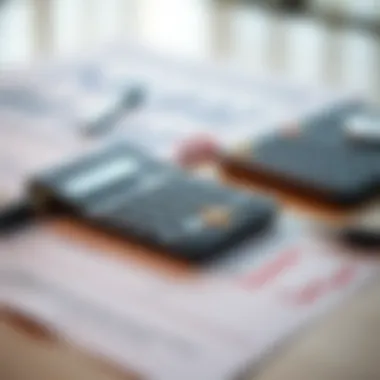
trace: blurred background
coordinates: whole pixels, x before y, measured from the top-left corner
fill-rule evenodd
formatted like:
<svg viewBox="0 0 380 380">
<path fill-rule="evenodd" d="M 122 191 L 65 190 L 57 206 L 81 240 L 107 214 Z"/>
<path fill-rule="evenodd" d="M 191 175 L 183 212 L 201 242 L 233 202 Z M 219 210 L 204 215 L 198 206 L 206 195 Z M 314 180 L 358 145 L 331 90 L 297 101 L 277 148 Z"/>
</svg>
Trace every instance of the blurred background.
<svg viewBox="0 0 380 380">
<path fill-rule="evenodd" d="M 2 67 L 18 64 L 23 64 L 59 55 L 74 55 L 86 48 L 95 47 L 107 42 L 126 38 L 135 40 L 147 46 L 172 55 L 199 60 L 223 60 L 248 69 L 254 73 L 267 72 L 279 73 L 299 81 L 344 86 L 369 96 L 376 101 L 380 96 L 380 0 L 258 0 L 254 1 L 224 0 L 0 0 L 0 63 Z"/>
</svg>

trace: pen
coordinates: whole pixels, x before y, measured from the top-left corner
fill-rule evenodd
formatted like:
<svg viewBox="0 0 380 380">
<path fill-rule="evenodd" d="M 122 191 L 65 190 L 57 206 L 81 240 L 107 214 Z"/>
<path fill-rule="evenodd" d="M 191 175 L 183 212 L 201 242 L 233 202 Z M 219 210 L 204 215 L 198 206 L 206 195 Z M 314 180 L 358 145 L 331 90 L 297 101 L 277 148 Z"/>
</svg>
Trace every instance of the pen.
<svg viewBox="0 0 380 380">
<path fill-rule="evenodd" d="M 36 214 L 31 202 L 25 200 L 21 200 L 0 207 L 0 233 L 5 232 L 10 232 L 26 224 L 30 221 L 33 220 Z"/>
<path fill-rule="evenodd" d="M 83 128 L 83 133 L 88 136 L 95 137 L 99 137 L 111 132 L 118 122 L 123 116 L 139 107 L 143 102 L 145 98 L 145 92 L 142 86 L 135 86 L 123 92 L 120 98 L 115 102 L 104 112 L 96 116 L 95 120 L 85 121 Z"/>
</svg>

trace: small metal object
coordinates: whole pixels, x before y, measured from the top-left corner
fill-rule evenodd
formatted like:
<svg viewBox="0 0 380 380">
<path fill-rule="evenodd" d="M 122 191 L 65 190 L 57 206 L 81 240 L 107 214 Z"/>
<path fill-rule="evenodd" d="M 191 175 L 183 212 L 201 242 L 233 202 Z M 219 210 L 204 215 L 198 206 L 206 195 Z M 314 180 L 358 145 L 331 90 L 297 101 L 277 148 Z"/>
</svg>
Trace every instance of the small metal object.
<svg viewBox="0 0 380 380">
<path fill-rule="evenodd" d="M 375 248 L 380 247 L 380 203 L 375 202 L 355 213 L 347 219 L 346 218 L 338 223 L 319 223 L 316 225 L 322 227 L 322 231 L 327 232 L 329 236 L 342 240 L 346 243 L 354 246 L 358 248 Z"/>
<path fill-rule="evenodd" d="M 342 233 L 343 237 L 348 241 L 357 245 L 368 246 L 380 246 L 380 203 L 370 206 L 360 213 L 352 218 L 348 224 L 343 228 Z"/>
<path fill-rule="evenodd" d="M 358 246 L 371 248 L 380 247 L 380 231 L 374 232 L 375 231 L 370 231 L 363 229 L 358 229 L 352 228 L 343 231 L 343 236 L 346 241 L 354 245 Z"/>
</svg>

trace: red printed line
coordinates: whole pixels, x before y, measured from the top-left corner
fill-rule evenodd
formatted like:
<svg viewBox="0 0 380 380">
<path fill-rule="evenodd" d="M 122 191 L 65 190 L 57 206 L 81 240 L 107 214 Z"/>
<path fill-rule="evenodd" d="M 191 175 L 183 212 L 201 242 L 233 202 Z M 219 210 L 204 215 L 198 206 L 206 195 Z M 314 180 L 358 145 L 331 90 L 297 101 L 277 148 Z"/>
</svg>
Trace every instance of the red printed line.
<svg viewBox="0 0 380 380">
<path fill-rule="evenodd" d="M 292 294 L 288 295 L 288 300 L 290 297 L 292 304 L 299 306 L 304 306 L 313 304 L 315 302 L 328 292 L 325 282 L 321 281 L 313 281 L 300 289 L 296 291 Z"/>
<path fill-rule="evenodd" d="M 300 256 L 300 251 L 297 249 L 292 249 L 285 252 L 277 257 L 272 261 L 250 274 L 243 278 L 241 282 L 243 286 L 251 290 L 259 289 L 275 280 L 277 278 L 283 273 L 291 268 L 296 265 L 299 260 Z"/>
<path fill-rule="evenodd" d="M 353 264 L 348 264 L 340 267 L 330 278 L 324 279 L 317 279 L 313 280 L 298 290 L 291 294 L 287 294 L 285 298 L 289 300 L 290 298 L 292 305 L 303 306 L 310 306 L 325 296 L 341 289 L 346 286 L 348 286 L 355 276 L 356 272 L 356 268 Z"/>
<path fill-rule="evenodd" d="M 352 265 L 346 265 L 341 267 L 340 269 L 330 281 L 330 287 L 334 289 L 338 289 L 348 285 L 353 279 L 356 273 L 356 268 L 355 266 L 351 264 Z"/>
</svg>

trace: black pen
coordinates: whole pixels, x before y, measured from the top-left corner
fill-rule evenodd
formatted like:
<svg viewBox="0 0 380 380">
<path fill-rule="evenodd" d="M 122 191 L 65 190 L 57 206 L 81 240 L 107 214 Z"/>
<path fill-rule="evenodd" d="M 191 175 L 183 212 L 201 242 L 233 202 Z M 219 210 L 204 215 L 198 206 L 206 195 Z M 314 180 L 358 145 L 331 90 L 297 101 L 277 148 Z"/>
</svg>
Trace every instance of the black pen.
<svg viewBox="0 0 380 380">
<path fill-rule="evenodd" d="M 342 229 L 341 233 L 346 241 L 347 241 L 358 246 L 369 247 L 380 247 L 380 202 L 378 201 L 370 205 L 356 215 L 345 228 Z"/>
<path fill-rule="evenodd" d="M 36 211 L 31 202 L 25 199 L 13 202 L 0 206 L 0 233 L 8 233 L 13 231 L 27 224 L 34 219 L 36 215 Z"/>
</svg>

